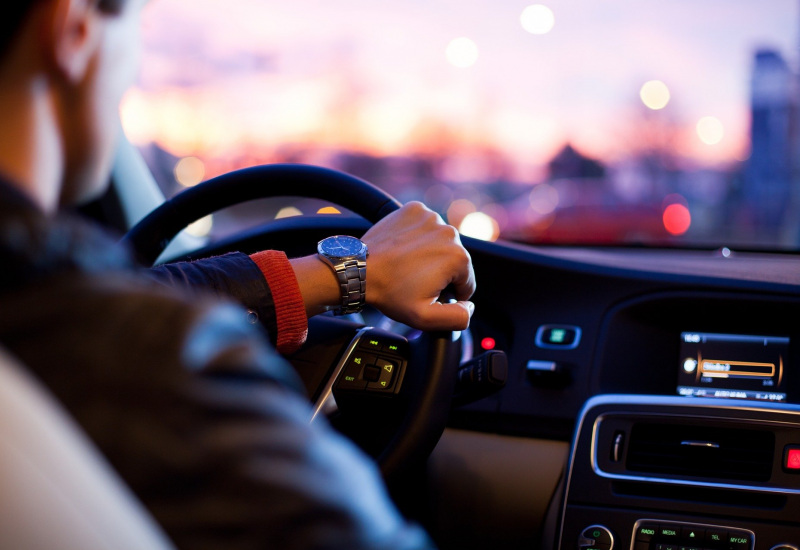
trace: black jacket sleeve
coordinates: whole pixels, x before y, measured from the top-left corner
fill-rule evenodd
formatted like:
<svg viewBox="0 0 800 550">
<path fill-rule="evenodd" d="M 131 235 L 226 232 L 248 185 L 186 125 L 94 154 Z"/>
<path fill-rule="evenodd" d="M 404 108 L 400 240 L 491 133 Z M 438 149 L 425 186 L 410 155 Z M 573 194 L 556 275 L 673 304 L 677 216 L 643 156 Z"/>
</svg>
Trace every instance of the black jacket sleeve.
<svg viewBox="0 0 800 550">
<path fill-rule="evenodd" d="M 37 285 L 6 295 L 0 308 L 0 340 L 53 391 L 125 480 L 179 548 L 195 550 L 243 550 L 280 548 L 286 550 L 418 550 L 434 547 L 424 530 L 404 519 L 389 499 L 376 465 L 353 444 L 334 431 L 324 419 L 310 423 L 311 409 L 295 371 L 243 317 L 241 307 L 198 292 L 189 297 L 157 284 L 121 274 L 97 276 L 63 274 L 47 285 Z"/>
<path fill-rule="evenodd" d="M 277 324 L 273 296 L 261 270 L 246 254 L 235 252 L 219 256 L 187 262 L 177 262 L 154 267 L 145 271 L 146 275 L 156 281 L 169 286 L 181 287 L 191 292 L 199 291 L 204 292 L 210 291 L 222 298 L 236 301 L 247 309 L 247 318 L 250 323 L 260 322 L 265 328 L 274 346 L 277 335 Z"/>
</svg>

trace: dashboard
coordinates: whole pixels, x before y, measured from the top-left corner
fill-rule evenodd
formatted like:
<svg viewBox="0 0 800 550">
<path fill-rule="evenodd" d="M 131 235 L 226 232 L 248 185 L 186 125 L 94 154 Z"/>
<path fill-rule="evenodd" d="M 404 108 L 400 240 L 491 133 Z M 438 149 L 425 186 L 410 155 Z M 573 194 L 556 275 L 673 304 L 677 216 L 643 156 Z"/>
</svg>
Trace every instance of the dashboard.
<svg viewBox="0 0 800 550">
<path fill-rule="evenodd" d="M 791 550 L 800 544 L 797 514 L 800 506 L 800 328 L 794 321 L 800 308 L 800 259 L 790 255 L 713 251 L 536 247 L 463 238 L 477 272 L 476 311 L 464 340 L 463 360 L 489 349 L 506 352 L 506 386 L 490 396 L 452 408 L 442 439 L 430 458 L 423 489 L 403 509 L 426 524 L 443 550 L 493 547 L 558 549 L 635 550 Z M 234 247 L 245 252 L 278 246 L 291 256 L 309 253 L 302 245 L 334 233 L 359 234 L 368 226 L 352 219 L 329 218 L 319 225 L 303 220 L 279 220 L 239 238 Z M 416 334 L 377 315 L 364 322 L 414 339 Z M 739 457 L 756 455 L 742 468 Z M 232 247 L 222 241 L 220 251 Z"/>
<path fill-rule="evenodd" d="M 502 393 L 456 412 L 453 423 L 508 433 L 571 439 L 579 411 L 590 396 L 610 393 L 625 394 L 717 396 L 735 398 L 742 394 L 754 400 L 791 403 L 800 402 L 800 382 L 797 347 L 800 335 L 792 320 L 799 308 L 800 262 L 790 256 L 742 254 L 727 257 L 713 252 L 664 250 L 650 251 L 623 250 L 524 248 L 513 245 L 500 246 L 467 240 L 479 280 L 471 336 L 479 352 L 479 342 L 488 337 L 509 355 L 509 383 Z M 567 343 L 543 341 L 542 334 L 552 336 L 552 329 L 566 333 Z M 704 360 L 691 374 L 686 371 L 689 358 Z M 718 369 L 735 369 L 708 374 L 714 360 Z M 689 342 L 694 334 L 704 342 Z"/>
<path fill-rule="evenodd" d="M 545 523 L 543 548 L 660 550 L 681 549 L 770 550 L 797 548 L 800 538 L 797 512 L 800 508 L 800 335 L 793 320 L 799 311 L 798 278 L 800 263 L 790 256 L 666 250 L 526 249 L 512 245 L 498 247 L 468 241 L 478 277 L 473 342 L 490 336 L 508 351 L 509 377 L 507 387 L 497 395 L 453 412 L 453 425 L 546 439 L 565 439 L 570 449 L 566 468 Z"/>
</svg>

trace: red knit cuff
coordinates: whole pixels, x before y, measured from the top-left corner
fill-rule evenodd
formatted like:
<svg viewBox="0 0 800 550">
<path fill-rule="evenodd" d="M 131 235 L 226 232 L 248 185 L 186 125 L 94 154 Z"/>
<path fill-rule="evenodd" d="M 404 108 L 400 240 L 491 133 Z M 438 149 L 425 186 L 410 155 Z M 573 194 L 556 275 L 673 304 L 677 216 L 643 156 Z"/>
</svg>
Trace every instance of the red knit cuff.
<svg viewBox="0 0 800 550">
<path fill-rule="evenodd" d="M 272 294 L 276 316 L 277 329 L 276 348 L 281 354 L 288 354 L 294 352 L 305 342 L 308 331 L 308 320 L 298 282 L 289 260 L 284 252 L 273 250 L 265 250 L 249 256 L 263 273 Z"/>
</svg>

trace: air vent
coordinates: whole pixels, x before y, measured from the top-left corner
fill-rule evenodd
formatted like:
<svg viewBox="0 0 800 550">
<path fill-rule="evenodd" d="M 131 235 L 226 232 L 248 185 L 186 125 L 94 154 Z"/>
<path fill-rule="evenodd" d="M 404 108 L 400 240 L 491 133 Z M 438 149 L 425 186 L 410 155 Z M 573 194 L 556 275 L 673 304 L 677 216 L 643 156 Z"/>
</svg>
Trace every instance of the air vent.
<svg viewBox="0 0 800 550">
<path fill-rule="evenodd" d="M 724 428 L 707 425 L 636 423 L 632 429 L 626 463 L 627 469 L 631 471 L 680 477 L 726 480 L 769 481 L 772 469 L 775 443 L 773 434 L 767 431 Z"/>
</svg>

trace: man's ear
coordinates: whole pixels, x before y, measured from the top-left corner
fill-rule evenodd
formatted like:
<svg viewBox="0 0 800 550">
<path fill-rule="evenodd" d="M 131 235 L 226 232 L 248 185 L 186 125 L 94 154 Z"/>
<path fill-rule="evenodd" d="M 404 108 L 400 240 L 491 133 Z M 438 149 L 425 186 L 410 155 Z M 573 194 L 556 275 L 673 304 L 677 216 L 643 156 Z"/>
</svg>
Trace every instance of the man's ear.
<svg viewBox="0 0 800 550">
<path fill-rule="evenodd" d="M 70 82 L 76 83 L 82 80 L 99 45 L 102 21 L 100 13 L 92 0 L 50 0 L 50 10 L 45 24 L 46 44 L 51 61 L 58 72 Z"/>
</svg>

